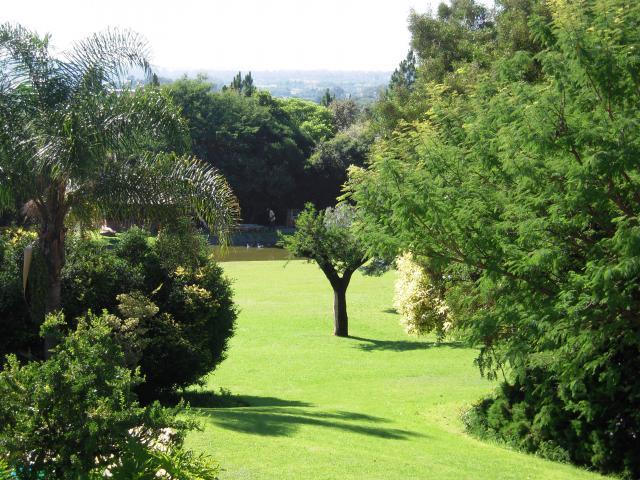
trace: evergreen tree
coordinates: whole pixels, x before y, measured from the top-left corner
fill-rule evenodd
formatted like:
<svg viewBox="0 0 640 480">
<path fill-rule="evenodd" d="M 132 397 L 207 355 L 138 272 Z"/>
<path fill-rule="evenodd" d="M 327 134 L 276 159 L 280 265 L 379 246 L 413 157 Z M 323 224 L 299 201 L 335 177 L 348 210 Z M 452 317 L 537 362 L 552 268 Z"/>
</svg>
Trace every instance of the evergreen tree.
<svg viewBox="0 0 640 480">
<path fill-rule="evenodd" d="M 239 71 L 236 76 L 235 75 L 230 85 L 230 88 L 235 91 L 239 93 L 242 91 L 243 84 L 241 71 Z"/>
<path fill-rule="evenodd" d="M 336 97 L 332 93 L 328 87 L 320 100 L 320 104 L 325 107 L 330 107 L 328 106 L 332 104 Z"/>
<path fill-rule="evenodd" d="M 248 97 L 252 96 L 255 92 L 256 88 L 254 84 L 251 72 L 247 73 L 249 74 L 246 74 L 242 82 L 242 86 L 241 90 L 244 95 Z"/>
<path fill-rule="evenodd" d="M 406 59 L 402 60 L 399 66 L 392 75 L 389 85 L 389 89 L 398 89 L 400 88 L 411 89 L 416 80 L 417 71 L 416 70 L 416 57 L 413 49 L 410 49 L 407 55 Z"/>
</svg>

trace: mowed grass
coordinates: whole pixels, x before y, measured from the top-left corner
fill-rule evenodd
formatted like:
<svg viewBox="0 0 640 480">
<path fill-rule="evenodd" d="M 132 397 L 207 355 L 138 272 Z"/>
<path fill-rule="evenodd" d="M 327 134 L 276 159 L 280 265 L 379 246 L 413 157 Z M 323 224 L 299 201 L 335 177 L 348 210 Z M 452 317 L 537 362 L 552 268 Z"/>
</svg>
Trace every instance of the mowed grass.
<svg viewBox="0 0 640 480">
<path fill-rule="evenodd" d="M 351 339 L 332 337 L 332 291 L 317 266 L 300 261 L 224 263 L 224 270 L 234 281 L 235 298 L 241 309 L 236 334 L 231 342 L 227 359 L 209 379 L 206 390 L 225 389 L 238 396 L 243 407 L 194 409 L 205 430 L 189 435 L 188 446 L 211 454 L 223 465 L 222 479 L 594 479 L 600 476 L 566 465 L 553 463 L 466 436 L 459 418 L 461 410 L 493 388 L 472 364 L 476 351 L 453 344 L 435 345 L 430 338 L 412 338 L 403 332 L 392 309 L 394 272 L 375 279 L 356 274 L 348 291 Z"/>
</svg>

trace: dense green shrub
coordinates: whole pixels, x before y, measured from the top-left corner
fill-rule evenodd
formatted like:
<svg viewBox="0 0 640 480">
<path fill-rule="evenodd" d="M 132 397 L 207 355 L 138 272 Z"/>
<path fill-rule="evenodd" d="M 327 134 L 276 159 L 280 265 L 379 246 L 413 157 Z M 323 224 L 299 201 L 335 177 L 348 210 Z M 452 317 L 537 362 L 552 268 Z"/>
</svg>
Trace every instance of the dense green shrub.
<svg viewBox="0 0 640 480">
<path fill-rule="evenodd" d="M 198 381 L 224 359 L 228 340 L 233 333 L 236 311 L 232 303 L 229 283 L 223 277 L 221 268 L 213 262 L 209 261 L 197 269 L 191 270 L 180 267 L 165 279 L 165 283 L 153 296 L 160 313 L 144 321 L 147 344 L 144 348 L 140 365 L 147 381 L 141 386 L 140 394 L 144 398 L 154 397 L 160 393 L 166 393 L 178 387 L 185 387 Z"/>
<path fill-rule="evenodd" d="M 127 368 L 121 345 L 124 341 L 112 327 L 120 321 L 109 314 L 98 316 L 89 314 L 79 320 L 77 328 L 66 336 L 61 333 L 67 326 L 62 315 L 49 317 L 42 330 L 59 337 L 61 342 L 48 360 L 21 365 L 14 356 L 9 356 L 4 370 L 0 374 L 0 454 L 23 480 L 53 478 L 75 480 L 79 478 L 148 478 L 215 479 L 217 470 L 209 460 L 186 452 L 182 446 L 185 434 L 192 424 L 175 418 L 180 409 L 167 409 L 156 403 L 143 408 L 137 402 L 134 387 L 142 379 Z M 168 474 L 154 477 L 162 469 Z"/>
<path fill-rule="evenodd" d="M 557 392 L 558 385 L 546 381 L 549 374 L 539 367 L 529 371 L 523 382 L 519 380 L 512 384 L 504 382 L 494 394 L 477 402 L 462 417 L 468 431 L 481 438 L 496 440 L 552 460 L 566 462 L 575 460 L 570 452 L 582 451 L 583 456 L 590 446 L 577 432 L 575 426 L 580 423 L 580 419 L 565 408 Z"/>
<path fill-rule="evenodd" d="M 96 312 L 104 310 L 124 318 L 138 319 L 139 326 L 130 333 L 131 348 L 127 348 L 127 358 L 131 361 L 130 366 L 139 365 L 146 381 L 137 388 L 142 401 L 148 401 L 196 382 L 224 359 L 228 339 L 233 333 L 236 312 L 229 283 L 224 277 L 222 269 L 209 257 L 204 239 L 192 229 L 189 223 L 177 222 L 177 226 L 160 231 L 157 239 L 150 238 L 147 232 L 135 227 L 124 233 L 112 244 L 101 238 L 71 235 L 66 247 L 66 264 L 63 271 L 62 303 L 65 316 L 71 324 L 89 310 Z M 0 254 L 4 260 L 0 268 L 0 321 L 0 354 L 28 352 L 30 345 L 37 344 L 37 331 L 43 314 L 37 300 L 43 296 L 34 291 L 41 273 L 33 266 L 26 298 L 22 291 L 22 262 L 24 245 L 33 240 L 33 235 L 7 235 L 0 240 Z M 143 315 L 126 309 L 127 298 L 151 303 L 155 309 L 154 315 Z"/>
<path fill-rule="evenodd" d="M 638 411 L 637 395 L 629 384 L 634 383 L 637 372 L 637 356 L 617 356 L 616 369 L 602 365 L 599 369 L 603 375 L 611 375 L 613 371 L 621 385 L 608 385 L 599 378 L 585 374 L 574 377 L 574 383 L 561 383 L 556 367 L 543 361 L 541 365 L 528 368 L 524 374 L 517 376 L 513 382 L 503 382 L 494 394 L 476 403 L 463 417 L 468 431 L 480 437 L 502 441 L 517 448 L 554 460 L 594 466 L 603 471 L 616 471 L 622 473 L 624 478 L 636 479 L 640 474 L 640 452 L 632 440 L 637 438 L 640 415 Z M 635 355 L 634 351 L 627 351 L 627 355 Z M 587 408 L 589 413 L 583 413 Z"/>
<path fill-rule="evenodd" d="M 138 388 L 141 399 L 146 401 L 194 383 L 212 370 L 223 360 L 228 338 L 232 335 L 236 314 L 229 282 L 224 278 L 222 270 L 209 256 L 203 239 L 188 223 L 178 222 L 178 226 L 160 231 L 156 239 L 151 239 L 144 230 L 133 228 L 119 236 L 118 240 L 112 248 L 100 239 L 76 238 L 71 242 L 63 275 L 63 307 L 66 314 L 77 316 L 88 310 L 99 311 L 103 309 L 126 318 L 138 318 L 140 325 L 136 339 L 143 351 L 129 356 L 137 357 L 145 380 Z M 133 300 L 151 305 L 156 309 L 153 315 L 136 313 L 126 308 L 126 302 Z"/>
<path fill-rule="evenodd" d="M 65 266 L 62 275 L 62 302 L 64 311 L 68 319 L 74 319 L 89 310 L 98 311 L 105 309 L 114 313 L 117 305 L 116 294 L 121 293 L 145 289 L 145 265 L 146 255 L 141 255 L 141 260 L 135 260 L 134 255 L 142 253 L 135 249 L 127 258 L 117 254 L 123 251 L 111 249 L 106 243 L 94 239 L 77 236 L 72 236 L 67 241 Z M 133 246 L 130 241 L 126 244 Z"/>
<path fill-rule="evenodd" d="M 157 236 L 157 240 L 154 246 L 154 252 L 158 255 L 159 261 L 159 265 L 166 271 L 172 272 L 181 267 L 188 270 L 194 270 L 200 267 L 206 262 L 207 250 L 207 243 L 204 236 L 200 235 L 195 231 L 191 222 L 189 219 L 179 219 L 169 226 L 160 230 Z"/>
</svg>

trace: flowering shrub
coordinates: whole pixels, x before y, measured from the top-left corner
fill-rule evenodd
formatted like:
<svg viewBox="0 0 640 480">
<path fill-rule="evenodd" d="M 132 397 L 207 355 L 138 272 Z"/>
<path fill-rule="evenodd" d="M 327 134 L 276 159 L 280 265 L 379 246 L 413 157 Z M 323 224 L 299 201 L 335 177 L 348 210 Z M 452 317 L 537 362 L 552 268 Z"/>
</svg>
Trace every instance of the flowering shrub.
<svg viewBox="0 0 640 480">
<path fill-rule="evenodd" d="M 421 334 L 435 331 L 439 339 L 451 328 L 451 322 L 449 318 L 449 309 L 442 296 L 440 291 L 433 283 L 429 275 L 413 258 L 411 254 L 405 253 L 396 260 L 398 276 L 395 286 L 394 306 L 401 317 L 400 322 L 409 334 Z"/>
<path fill-rule="evenodd" d="M 180 229 L 161 231 L 155 241 L 149 241 L 148 233 L 135 228 L 121 235 L 114 250 L 103 249 L 97 254 L 98 258 L 114 257 L 102 263 L 117 264 L 123 262 L 128 266 L 122 269 L 111 269 L 119 280 L 108 282 L 113 286 L 103 293 L 104 303 L 82 306 L 97 311 L 104 308 L 130 321 L 130 331 L 133 336 L 124 348 L 128 358 L 137 359 L 145 380 L 137 389 L 140 399 L 145 402 L 171 394 L 177 389 L 196 383 L 215 368 L 224 358 L 228 340 L 233 334 L 236 312 L 229 283 L 221 269 L 209 254 L 200 236 L 184 224 Z M 100 264 L 95 256 L 88 255 L 83 259 L 75 257 L 81 266 L 89 285 L 95 285 L 93 265 Z M 77 288 L 72 293 L 80 301 L 89 295 L 80 296 Z M 120 272 L 131 272 L 128 279 L 120 279 Z M 142 348 L 137 352 L 128 347 Z"/>
</svg>

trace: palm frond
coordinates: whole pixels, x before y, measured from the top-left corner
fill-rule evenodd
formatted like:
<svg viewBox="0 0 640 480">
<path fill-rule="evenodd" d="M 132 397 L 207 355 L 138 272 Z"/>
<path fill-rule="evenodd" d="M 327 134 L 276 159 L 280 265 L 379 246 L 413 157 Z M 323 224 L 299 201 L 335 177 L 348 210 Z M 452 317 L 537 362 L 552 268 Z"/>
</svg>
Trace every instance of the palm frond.
<svg viewBox="0 0 640 480">
<path fill-rule="evenodd" d="M 47 75 L 47 66 L 49 62 L 48 45 L 48 36 L 40 37 L 35 33 L 19 25 L 5 23 L 0 26 L 0 70 L 2 74 L 2 85 L 16 86 L 25 81 L 32 82 L 45 79 Z"/>
<path fill-rule="evenodd" d="M 229 236 L 240 220 L 240 209 L 237 199 L 225 178 L 214 168 L 200 160 L 193 157 L 176 157 L 172 163 L 166 166 L 171 169 L 166 178 L 168 182 L 180 184 L 181 194 L 186 202 L 190 204 L 192 209 L 208 224 L 209 228 L 220 236 L 224 243 L 229 240 Z M 171 161 L 171 157 L 166 157 L 166 161 Z"/>
<path fill-rule="evenodd" d="M 133 69 L 140 69 L 146 78 L 151 78 L 152 72 L 149 60 L 150 49 L 146 40 L 140 35 L 132 31 L 124 29 L 109 29 L 102 32 L 96 33 L 83 40 L 76 42 L 72 48 L 63 55 L 60 67 L 73 79 L 77 87 L 89 82 L 97 81 L 101 83 L 106 83 L 116 89 L 122 87 L 125 75 Z"/>
<path fill-rule="evenodd" d="M 127 145 L 122 142 L 138 142 L 142 141 L 145 147 L 150 147 L 150 143 L 159 142 L 165 143 L 165 147 L 182 150 L 187 146 L 188 130 L 187 126 L 177 109 L 167 94 L 156 89 L 139 88 L 132 90 L 124 90 L 116 94 L 112 93 L 108 97 L 100 100 L 99 107 L 88 110 L 90 117 L 86 119 L 87 124 L 93 120 L 100 131 L 101 140 L 112 149 L 122 150 Z"/>
<path fill-rule="evenodd" d="M 36 114 L 27 122 L 23 122 L 23 132 L 32 131 L 22 142 L 12 141 L 13 149 L 22 151 L 20 155 L 34 172 L 54 178 L 71 177 L 79 183 L 93 178 L 102 171 L 103 162 L 110 155 L 126 156 L 131 153 L 157 149 L 185 150 L 188 139 L 188 130 L 178 111 L 166 95 L 158 90 L 142 88 L 117 92 L 99 92 L 76 96 L 72 105 L 61 112 L 50 112 L 42 118 Z"/>
<path fill-rule="evenodd" d="M 85 184 L 70 194 L 70 199 L 76 197 L 79 202 L 89 202 L 99 207 L 105 218 L 129 220 L 133 219 L 163 222 L 170 222 L 180 215 L 195 214 L 206 223 L 211 231 L 219 236 L 223 242 L 227 241 L 240 219 L 240 209 L 236 198 L 226 180 L 216 169 L 196 158 L 163 153 L 125 162 L 115 158 L 106 164 L 99 181 L 93 184 Z"/>
<path fill-rule="evenodd" d="M 42 36 L 21 26 L 7 23 L 0 26 L 0 91 L 4 93 L 11 92 L 25 99 L 30 96 L 32 101 L 23 103 L 23 107 L 30 108 L 56 105 L 68 97 L 69 93 L 68 83 L 64 73 L 59 68 L 59 63 L 49 53 L 49 35 Z"/>
</svg>

